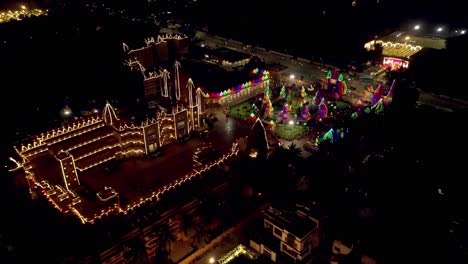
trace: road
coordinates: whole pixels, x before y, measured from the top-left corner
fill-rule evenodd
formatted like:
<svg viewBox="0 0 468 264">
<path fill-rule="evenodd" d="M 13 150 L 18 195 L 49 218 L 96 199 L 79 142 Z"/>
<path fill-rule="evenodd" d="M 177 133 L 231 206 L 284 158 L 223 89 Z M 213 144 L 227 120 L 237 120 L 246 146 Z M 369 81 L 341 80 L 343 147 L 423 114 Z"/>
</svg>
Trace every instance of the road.
<svg viewBox="0 0 468 264">
<path fill-rule="evenodd" d="M 324 78 L 326 71 L 321 66 L 328 68 L 335 69 L 336 67 L 329 65 L 321 65 L 321 63 L 307 60 L 299 58 L 295 59 L 290 55 L 273 51 L 268 51 L 261 47 L 247 47 L 242 42 L 231 40 L 216 36 L 212 36 L 205 33 L 200 33 L 196 36 L 203 40 L 203 44 L 213 48 L 220 47 L 224 47 L 248 54 L 255 55 L 263 59 L 268 63 L 278 63 L 288 67 L 285 73 L 285 79 L 288 79 L 290 74 L 294 74 L 297 79 L 303 77 L 304 83 L 310 83 L 318 79 Z M 450 112 L 457 110 L 464 110 L 468 108 L 468 101 L 433 94 L 422 90 L 418 100 L 418 104 L 432 107 L 443 111 Z M 369 86 L 369 83 L 363 83 L 358 81 L 360 77 L 369 76 L 372 70 L 367 69 L 363 73 L 359 73 L 350 80 L 347 79 L 348 87 L 355 86 L 357 90 L 350 90 L 350 96 L 353 100 L 353 102 L 364 95 L 364 89 Z M 379 82 L 377 79 L 373 84 L 374 88 Z"/>
</svg>

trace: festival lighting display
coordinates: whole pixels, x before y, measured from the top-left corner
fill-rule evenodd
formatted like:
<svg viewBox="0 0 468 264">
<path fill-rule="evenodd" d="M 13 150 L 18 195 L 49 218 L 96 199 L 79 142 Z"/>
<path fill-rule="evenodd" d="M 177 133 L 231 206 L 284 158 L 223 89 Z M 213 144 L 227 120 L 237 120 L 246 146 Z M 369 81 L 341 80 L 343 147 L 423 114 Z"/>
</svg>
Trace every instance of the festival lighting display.
<svg viewBox="0 0 468 264">
<path fill-rule="evenodd" d="M 373 50 L 375 49 L 375 45 L 377 44 L 381 45 L 383 49 L 382 54 L 386 56 L 396 57 L 403 58 L 409 58 L 421 50 L 422 50 L 423 47 L 419 45 L 414 45 L 407 43 L 403 43 L 387 41 L 378 40 L 376 41 L 373 40 L 365 44 L 364 47 L 368 50 Z"/>
<path fill-rule="evenodd" d="M 122 204 L 117 203 L 110 205 L 98 205 L 100 212 L 95 212 L 94 206 L 89 207 L 89 198 L 84 202 L 74 191 L 80 184 L 79 176 L 87 170 L 113 160 L 118 160 L 124 157 L 129 158 L 141 157 L 148 153 L 149 144 L 154 144 L 153 150 L 177 140 L 177 121 L 183 119 L 186 124 L 187 134 L 199 126 L 199 105 L 190 102 L 191 109 L 190 114 L 184 105 L 176 105 L 170 113 L 158 112 L 155 117 L 147 119 L 139 125 L 132 123 L 127 123 L 119 119 L 115 110 L 108 102 L 103 110 L 102 116 L 95 116 L 75 121 L 32 138 L 30 142 L 15 148 L 17 156 L 10 158 L 15 167 L 9 171 L 23 171 L 31 192 L 35 192 L 45 197 L 53 207 L 65 214 L 72 214 L 78 217 L 82 223 L 94 223 L 95 220 L 112 213 L 126 213 L 133 208 L 141 206 L 146 201 L 157 199 L 168 190 L 176 187 L 236 155 L 238 151 L 237 144 L 232 148 L 230 152 L 208 164 L 200 166 L 195 170 L 183 177 L 154 191 L 152 196 L 141 198 L 139 202 L 133 202 L 121 208 Z M 57 164 L 48 162 L 46 166 L 58 166 L 58 172 L 50 173 L 36 169 L 42 167 L 42 157 L 56 158 Z M 147 134 L 149 130 L 158 132 L 151 135 L 151 140 L 147 143 Z M 57 179 L 63 183 L 53 185 L 48 182 L 57 182 Z M 190 79 L 191 87 L 186 89 L 193 90 L 193 83 Z"/>
<path fill-rule="evenodd" d="M 238 86 L 227 89 L 218 93 L 203 93 L 204 98 L 220 98 L 234 94 L 238 93 L 244 90 L 248 89 L 252 87 L 252 85 L 258 84 L 263 82 L 269 80 L 270 74 L 267 70 L 260 70 L 257 68 L 251 71 L 252 74 L 259 74 L 262 76 L 257 78 L 239 85 Z"/>
<path fill-rule="evenodd" d="M 234 248 L 221 258 L 218 261 L 219 264 L 226 264 L 232 261 L 238 257 L 238 256 L 243 255 L 249 258 L 250 259 L 255 259 L 259 256 L 254 252 L 243 245 L 241 244 L 240 244 Z"/>
<path fill-rule="evenodd" d="M 116 203 L 90 216 L 84 216 L 88 215 L 85 208 L 77 207 L 76 205 L 81 203 L 81 199 L 77 196 L 75 192 L 70 190 L 66 190 L 60 185 L 51 186 L 47 180 L 43 180 L 39 183 L 31 172 L 27 172 L 27 179 L 32 189 L 35 189 L 46 198 L 49 203 L 60 212 L 66 214 L 72 214 L 79 218 L 82 224 L 88 223 L 93 224 L 96 220 L 113 213 L 115 214 L 119 213 L 128 214 L 133 210 L 140 207 L 146 203 L 160 200 L 165 193 L 180 186 L 184 183 L 188 182 L 192 179 L 201 175 L 207 172 L 213 168 L 221 166 L 224 163 L 237 156 L 239 152 L 239 147 L 237 142 L 232 144 L 230 151 L 218 159 L 211 162 L 205 165 L 202 165 L 195 169 L 190 173 L 154 191 L 149 195 L 127 205 L 123 208 L 118 204 Z M 117 195 L 115 192 L 113 195 Z"/>
<path fill-rule="evenodd" d="M 401 59 L 389 57 L 384 57 L 383 62 L 383 66 L 386 67 L 390 68 L 392 70 L 397 70 L 401 68 L 403 69 L 407 69 L 409 66 L 409 61 Z"/>
</svg>

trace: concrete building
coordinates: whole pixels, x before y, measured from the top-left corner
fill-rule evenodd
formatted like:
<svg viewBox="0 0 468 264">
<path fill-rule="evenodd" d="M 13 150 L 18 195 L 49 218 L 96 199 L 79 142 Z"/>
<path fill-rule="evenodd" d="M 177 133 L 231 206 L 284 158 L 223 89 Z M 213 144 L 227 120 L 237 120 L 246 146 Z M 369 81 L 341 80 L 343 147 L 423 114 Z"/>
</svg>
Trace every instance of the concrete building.
<svg viewBox="0 0 468 264">
<path fill-rule="evenodd" d="M 264 233 L 257 241 L 251 240 L 251 247 L 261 253 L 266 255 L 272 260 L 276 262 L 280 255 L 285 256 L 296 263 L 310 263 L 312 260 L 313 251 L 318 247 L 320 234 L 319 221 L 310 215 L 308 211 L 303 208 L 298 207 L 291 210 L 281 210 L 271 207 L 264 211 L 264 223 L 263 221 Z"/>
<path fill-rule="evenodd" d="M 236 67 L 243 66 L 249 63 L 251 55 L 226 48 L 219 48 L 213 50 L 209 49 L 205 49 L 206 53 L 205 54 L 205 60 L 212 63 L 218 64 L 224 66 L 232 67 Z"/>
</svg>

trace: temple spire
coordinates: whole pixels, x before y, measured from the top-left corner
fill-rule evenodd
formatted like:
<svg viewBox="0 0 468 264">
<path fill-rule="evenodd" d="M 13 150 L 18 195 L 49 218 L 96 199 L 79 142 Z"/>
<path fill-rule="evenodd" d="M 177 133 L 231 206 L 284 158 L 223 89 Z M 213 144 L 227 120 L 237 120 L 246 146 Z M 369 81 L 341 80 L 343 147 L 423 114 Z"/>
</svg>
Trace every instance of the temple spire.
<svg viewBox="0 0 468 264">
<path fill-rule="evenodd" d="M 106 100 L 106 104 L 103 110 L 102 116 L 104 120 L 106 123 L 111 125 L 115 122 L 119 120 L 119 119 L 117 116 L 113 106 L 107 101 Z"/>
<path fill-rule="evenodd" d="M 193 107 L 193 94 L 194 84 L 191 78 L 189 78 L 187 82 L 187 85 L 186 86 L 188 90 L 189 100 L 189 106 L 192 107 Z"/>
<path fill-rule="evenodd" d="M 179 73 L 179 69 L 181 66 L 181 64 L 177 61 L 175 61 L 174 65 L 175 83 L 175 92 L 176 100 L 180 100 L 180 86 Z"/>
<path fill-rule="evenodd" d="M 193 98 L 193 94 L 194 84 L 191 78 L 189 78 L 186 86 L 188 90 L 188 94 L 189 108 L 191 115 L 192 129 L 196 128 L 195 127 L 195 118 L 194 109 Z M 197 124 L 199 127 L 199 120 L 198 116 L 199 114 L 199 110 L 197 113 Z"/>
</svg>

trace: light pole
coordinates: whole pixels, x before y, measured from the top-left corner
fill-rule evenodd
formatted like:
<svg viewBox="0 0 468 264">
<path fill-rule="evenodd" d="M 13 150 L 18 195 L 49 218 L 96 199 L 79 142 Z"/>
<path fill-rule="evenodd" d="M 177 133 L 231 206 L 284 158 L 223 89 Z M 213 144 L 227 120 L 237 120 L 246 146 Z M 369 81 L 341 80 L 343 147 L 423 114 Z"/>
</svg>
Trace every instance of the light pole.
<svg viewBox="0 0 468 264">
<path fill-rule="evenodd" d="M 67 104 L 66 106 L 65 106 L 65 107 L 60 110 L 60 114 L 63 119 L 66 120 L 68 120 L 71 116 L 72 118 L 72 111 Z"/>
</svg>

